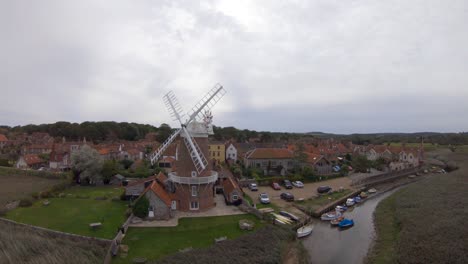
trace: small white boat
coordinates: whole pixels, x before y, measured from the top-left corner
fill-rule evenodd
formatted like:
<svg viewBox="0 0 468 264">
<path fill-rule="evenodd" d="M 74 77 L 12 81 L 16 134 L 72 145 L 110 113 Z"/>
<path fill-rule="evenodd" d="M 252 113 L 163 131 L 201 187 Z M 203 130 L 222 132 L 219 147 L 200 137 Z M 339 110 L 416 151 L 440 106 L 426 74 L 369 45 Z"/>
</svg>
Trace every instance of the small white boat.
<svg viewBox="0 0 468 264">
<path fill-rule="evenodd" d="M 325 221 L 329 221 L 333 220 L 342 216 L 342 213 L 337 211 L 333 212 L 331 212 L 325 213 L 321 215 L 321 220 Z"/>
<path fill-rule="evenodd" d="M 310 224 L 301 227 L 297 229 L 297 236 L 298 238 L 305 237 L 311 234 L 314 228 L 314 225 Z"/>
<path fill-rule="evenodd" d="M 370 193 L 375 193 L 378 191 L 374 188 L 369 189 L 367 192 Z"/>
<path fill-rule="evenodd" d="M 355 200 L 352 198 L 348 198 L 346 202 L 346 204 L 349 208 L 349 206 L 353 206 L 355 204 Z"/>
<path fill-rule="evenodd" d="M 272 213 L 272 214 L 275 218 L 275 219 L 278 223 L 285 224 L 292 224 L 293 221 L 290 219 L 286 217 L 279 215 L 275 213 Z"/>
</svg>

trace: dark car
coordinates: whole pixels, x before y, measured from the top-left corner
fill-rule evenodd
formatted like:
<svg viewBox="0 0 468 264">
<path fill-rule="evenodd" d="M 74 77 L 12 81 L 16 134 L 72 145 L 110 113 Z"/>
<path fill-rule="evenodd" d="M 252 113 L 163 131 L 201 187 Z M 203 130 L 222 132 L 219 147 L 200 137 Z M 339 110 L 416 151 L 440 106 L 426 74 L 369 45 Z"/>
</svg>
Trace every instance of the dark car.
<svg viewBox="0 0 468 264">
<path fill-rule="evenodd" d="M 280 198 L 286 201 L 294 201 L 294 197 L 291 193 L 285 192 L 287 193 L 281 193 Z"/>
<path fill-rule="evenodd" d="M 329 186 L 321 186 L 317 188 L 317 192 L 320 193 L 326 193 L 330 192 L 332 188 Z"/>
<path fill-rule="evenodd" d="M 293 186 L 289 180 L 283 180 L 283 185 L 284 185 L 286 189 L 292 189 L 293 187 Z"/>
<path fill-rule="evenodd" d="M 274 190 L 280 190 L 281 188 L 279 184 L 275 182 L 273 182 L 271 186 Z"/>
</svg>

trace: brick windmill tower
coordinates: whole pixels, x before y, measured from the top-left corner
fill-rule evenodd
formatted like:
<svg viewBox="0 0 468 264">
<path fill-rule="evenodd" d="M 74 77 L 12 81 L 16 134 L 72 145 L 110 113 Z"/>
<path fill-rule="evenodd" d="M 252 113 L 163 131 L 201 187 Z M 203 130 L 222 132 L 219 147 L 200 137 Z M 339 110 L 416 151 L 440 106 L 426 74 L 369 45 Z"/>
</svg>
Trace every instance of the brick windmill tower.
<svg viewBox="0 0 468 264">
<path fill-rule="evenodd" d="M 182 211 L 202 211 L 214 207 L 214 193 L 213 186 L 218 178 L 218 173 L 213 171 L 209 163 L 205 157 L 208 155 L 208 136 L 213 134 L 211 109 L 223 96 L 226 92 L 219 83 L 214 88 L 209 91 L 193 108 L 186 121 L 182 121 L 184 114 L 175 96 L 171 91 L 162 97 L 174 121 L 179 121 L 181 127 L 174 132 L 160 147 L 159 149 L 150 156 L 151 163 L 154 164 L 168 147 L 179 135 L 184 144 L 178 145 L 178 158 L 175 163 L 176 171 L 169 173 L 168 177 L 173 193 L 172 209 L 176 209 Z"/>
</svg>

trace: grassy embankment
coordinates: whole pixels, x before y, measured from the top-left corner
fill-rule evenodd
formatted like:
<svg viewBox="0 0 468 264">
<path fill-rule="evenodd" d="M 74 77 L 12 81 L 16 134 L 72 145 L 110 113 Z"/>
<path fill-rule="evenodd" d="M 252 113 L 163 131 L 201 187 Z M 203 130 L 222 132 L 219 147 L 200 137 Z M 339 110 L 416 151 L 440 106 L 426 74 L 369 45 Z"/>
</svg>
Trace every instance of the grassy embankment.
<svg viewBox="0 0 468 264">
<path fill-rule="evenodd" d="M 468 217 L 468 154 L 455 153 L 450 155 L 450 159 L 454 159 L 460 166 L 459 170 L 446 174 L 437 174 L 397 192 L 380 203 L 375 212 L 375 220 L 377 236 L 376 242 L 369 254 L 367 263 L 465 263 L 468 258 L 468 239 L 468 226 L 465 222 Z"/>
<path fill-rule="evenodd" d="M 63 198 L 47 198 L 51 203 L 47 206 L 42 205 L 45 199 L 36 201 L 31 207 L 21 207 L 7 213 L 6 218 L 19 222 L 34 225 L 65 232 L 87 236 L 111 239 L 115 236 L 117 228 L 121 226 L 125 220 L 125 211 L 128 203 L 118 200 L 122 190 L 118 188 L 108 187 L 87 187 L 75 186 L 62 192 L 65 194 Z M 103 226 L 93 231 L 88 225 L 95 222 L 101 222 Z M 103 199 L 104 196 L 106 200 L 96 200 L 96 198 Z M 111 200 L 112 198 L 117 199 L 116 201 Z"/>
<path fill-rule="evenodd" d="M 308 212 L 317 210 L 331 203 L 343 198 L 344 197 L 352 193 L 352 190 L 346 189 L 342 191 L 335 191 L 328 194 L 320 195 L 322 196 L 312 198 L 302 201 L 295 201 L 295 202 L 298 206 L 302 207 Z"/>
<path fill-rule="evenodd" d="M 270 202 L 270 204 L 263 204 L 259 202 L 258 197 L 256 201 L 255 200 L 255 205 L 257 209 L 267 208 L 271 208 L 276 212 L 280 211 L 280 209 L 274 202 Z M 253 206 L 254 202 L 254 200 L 248 195 L 244 193 L 243 198 L 247 201 Z"/>
<path fill-rule="evenodd" d="M 231 216 L 185 218 L 179 219 L 179 224 L 175 227 L 134 228 L 129 228 L 123 243 L 129 246 L 128 256 L 124 257 L 116 257 L 114 263 L 131 263 L 133 258 L 138 257 L 143 257 L 149 260 L 154 260 L 178 252 L 178 250 L 190 247 L 195 248 L 202 248 L 212 246 L 215 238 L 226 236 L 229 239 L 233 239 L 242 235 L 253 232 L 241 230 L 238 225 L 239 220 L 244 219 L 248 219 L 255 222 L 255 230 L 266 225 L 252 215 L 235 215 Z"/>
</svg>

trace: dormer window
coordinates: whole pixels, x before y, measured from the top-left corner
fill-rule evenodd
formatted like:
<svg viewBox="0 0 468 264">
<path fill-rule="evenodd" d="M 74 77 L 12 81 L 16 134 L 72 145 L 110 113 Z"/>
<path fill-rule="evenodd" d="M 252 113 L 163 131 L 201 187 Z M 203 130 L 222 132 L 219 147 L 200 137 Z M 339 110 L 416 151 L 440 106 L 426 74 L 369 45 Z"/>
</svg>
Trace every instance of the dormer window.
<svg viewBox="0 0 468 264">
<path fill-rule="evenodd" d="M 192 171 L 191 173 L 191 177 L 197 177 L 197 172 L 196 171 Z"/>
</svg>

